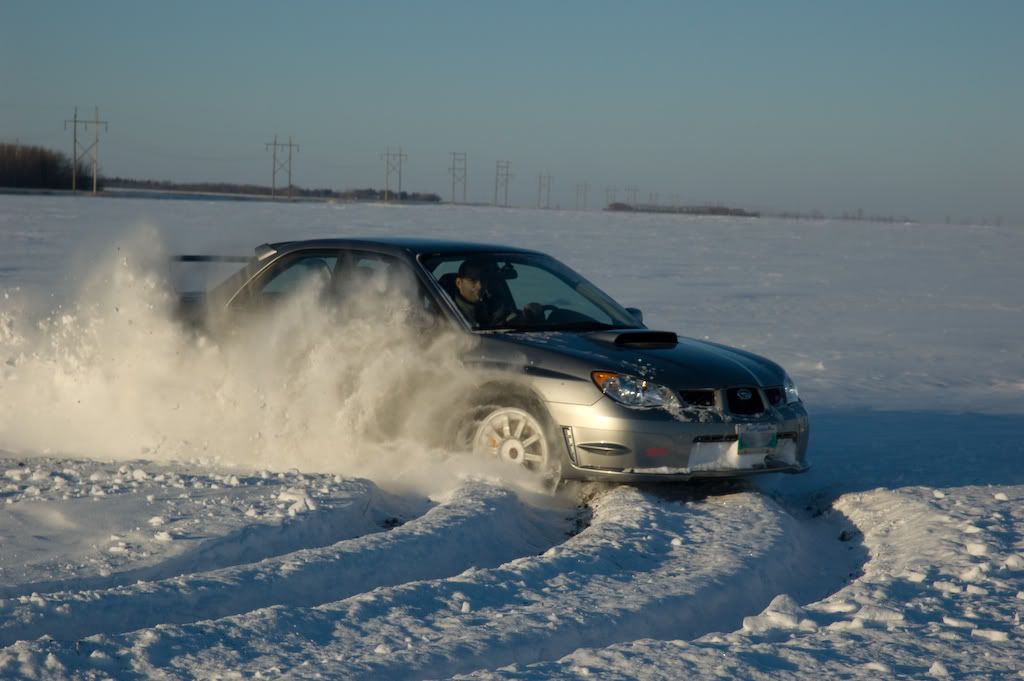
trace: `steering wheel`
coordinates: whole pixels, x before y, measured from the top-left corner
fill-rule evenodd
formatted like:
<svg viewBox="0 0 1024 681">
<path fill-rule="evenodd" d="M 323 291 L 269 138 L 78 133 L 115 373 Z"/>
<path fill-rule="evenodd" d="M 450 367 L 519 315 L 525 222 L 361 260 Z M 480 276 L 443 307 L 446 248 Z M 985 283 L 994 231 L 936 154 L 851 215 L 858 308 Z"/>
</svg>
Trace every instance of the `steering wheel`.
<svg viewBox="0 0 1024 681">
<path fill-rule="evenodd" d="M 526 321 L 535 323 L 546 321 L 552 311 L 558 309 L 557 306 L 549 304 L 529 303 L 523 307 L 522 316 Z"/>
</svg>

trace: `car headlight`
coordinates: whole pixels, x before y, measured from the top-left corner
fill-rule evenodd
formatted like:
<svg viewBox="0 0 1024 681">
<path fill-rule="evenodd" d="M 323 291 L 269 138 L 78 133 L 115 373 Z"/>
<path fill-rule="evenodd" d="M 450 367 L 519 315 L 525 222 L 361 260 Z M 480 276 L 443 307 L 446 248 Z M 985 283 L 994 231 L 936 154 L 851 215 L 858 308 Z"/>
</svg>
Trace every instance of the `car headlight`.
<svg viewBox="0 0 1024 681">
<path fill-rule="evenodd" d="M 628 407 L 640 409 L 654 409 L 659 408 L 671 412 L 678 412 L 681 407 L 679 400 L 672 390 L 664 386 L 654 383 L 642 378 L 620 373 L 595 371 L 591 373 L 593 381 L 602 392 L 618 403 Z"/>
<path fill-rule="evenodd" d="M 784 380 L 784 388 L 786 404 L 793 404 L 801 401 L 798 389 L 791 377 L 787 374 Z"/>
</svg>

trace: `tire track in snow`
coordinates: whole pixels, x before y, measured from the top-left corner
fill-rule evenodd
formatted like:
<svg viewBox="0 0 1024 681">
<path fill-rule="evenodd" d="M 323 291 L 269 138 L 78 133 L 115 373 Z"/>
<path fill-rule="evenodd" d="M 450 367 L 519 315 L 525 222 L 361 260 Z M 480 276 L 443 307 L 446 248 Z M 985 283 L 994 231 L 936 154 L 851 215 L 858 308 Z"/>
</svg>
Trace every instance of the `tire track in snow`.
<svg viewBox="0 0 1024 681">
<path fill-rule="evenodd" d="M 393 530 L 342 541 L 329 547 L 305 549 L 246 565 L 102 590 L 88 590 L 12 599 L 0 604 L 0 641 L 3 645 L 47 635 L 59 639 L 79 639 L 96 633 L 113 634 L 164 624 L 179 624 L 223 617 L 283 603 L 305 607 L 337 600 L 378 587 L 456 574 L 473 565 L 497 565 L 527 553 L 534 553 L 562 540 L 569 523 L 558 522 L 556 512 L 543 513 L 527 507 L 509 490 L 474 482 L 461 486 L 438 506 Z"/>
<path fill-rule="evenodd" d="M 1013 497 L 990 486 L 966 486 L 944 490 L 921 487 L 879 489 L 842 495 L 832 505 L 863 538 L 866 557 L 861 574 L 839 589 L 801 607 L 785 594 L 775 598 L 764 612 L 744 619 L 742 628 L 689 641 L 638 639 L 600 648 L 581 648 L 560 659 L 477 672 L 456 678 L 477 681 L 519 681 L 589 677 L 605 679 L 764 678 L 965 678 L 1004 679 L 1021 677 L 1022 642 L 1020 574 L 1024 571 L 1023 496 Z M 985 505 L 992 497 L 1004 507 Z"/>
<path fill-rule="evenodd" d="M 252 522 L 196 544 L 181 554 L 169 557 L 155 564 L 103 575 L 90 575 L 38 582 L 28 582 L 10 586 L 0 586 L 0 599 L 49 594 L 56 592 L 104 590 L 137 582 L 166 579 L 184 574 L 202 572 L 253 562 L 303 549 L 330 545 L 342 540 L 385 530 L 384 520 L 395 517 L 410 518 L 423 513 L 431 505 L 425 500 L 417 502 L 385 493 L 370 480 L 352 479 L 330 484 L 318 497 L 318 508 L 311 513 L 304 504 L 310 503 L 307 484 L 290 485 L 287 477 L 282 485 L 280 480 L 271 480 L 273 487 L 266 487 L 269 499 L 259 500 L 266 504 L 270 499 L 279 502 L 287 499 L 286 505 L 298 500 L 304 511 L 291 517 L 268 523 Z M 105 497 L 109 513 L 135 513 L 137 501 L 127 498 L 124 509 L 117 510 L 120 494 L 113 493 Z M 174 500 L 170 499 L 160 507 L 163 514 L 175 515 Z M 249 491 L 253 487 L 248 479 L 240 487 L 224 489 L 227 494 L 237 490 Z M 143 486 L 133 491 L 137 497 L 151 490 Z M 166 489 L 154 486 L 152 490 L 166 495 Z M 195 493 L 191 493 L 189 502 L 194 504 Z M 216 498 L 207 496 L 206 501 L 215 502 Z M 243 496 L 247 504 L 251 500 Z"/>
<path fill-rule="evenodd" d="M 409 679 L 438 678 L 506 665 L 558 659 L 581 647 L 600 647 L 644 637 L 686 639 L 711 631 L 736 629 L 745 614 L 759 611 L 776 595 L 804 579 L 814 546 L 804 546 L 798 522 L 764 496 L 748 493 L 687 503 L 663 499 L 634 488 L 619 487 L 595 501 L 593 523 L 580 534 L 538 556 L 521 558 L 493 569 L 471 569 L 455 577 L 405 584 L 375 591 L 311 609 L 276 607 L 210 622 L 171 626 L 89 641 L 90 655 L 121 677 L 146 677 L 153 674 L 190 676 L 190 669 L 212 674 L 325 670 L 333 677 L 351 679 Z M 41 641 L 18 651 L 39 661 L 49 656 L 69 671 L 87 673 L 93 665 L 64 643 Z"/>
</svg>

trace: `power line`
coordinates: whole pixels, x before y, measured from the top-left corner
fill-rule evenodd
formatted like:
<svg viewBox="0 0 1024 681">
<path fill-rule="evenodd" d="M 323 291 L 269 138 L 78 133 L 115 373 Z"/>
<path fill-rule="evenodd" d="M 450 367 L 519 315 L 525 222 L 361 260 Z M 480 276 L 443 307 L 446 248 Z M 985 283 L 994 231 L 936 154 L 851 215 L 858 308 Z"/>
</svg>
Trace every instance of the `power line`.
<svg viewBox="0 0 1024 681">
<path fill-rule="evenodd" d="M 96 107 L 94 120 L 79 120 L 77 114 L 77 107 L 75 106 L 73 118 L 64 122 L 64 128 L 67 129 L 68 123 L 72 123 L 73 134 L 72 191 L 77 191 L 77 176 L 79 160 L 91 151 L 92 161 L 92 178 L 93 182 L 92 193 L 97 194 L 98 155 L 99 151 L 99 126 L 103 124 L 104 130 L 108 130 L 108 123 L 99 119 L 98 107 Z M 87 147 L 81 147 L 77 134 L 80 123 L 86 131 L 91 123 L 94 127 L 95 136 L 93 143 Z"/>
<path fill-rule="evenodd" d="M 393 174 L 397 174 L 399 200 L 401 200 L 402 190 L 402 168 L 403 160 L 407 157 L 400 148 L 397 152 L 391 152 L 389 147 L 386 152 L 381 153 L 380 157 L 385 163 L 385 193 L 384 200 L 389 202 L 390 188 L 390 182 Z"/>
<path fill-rule="evenodd" d="M 452 159 L 449 171 L 452 177 L 452 203 L 455 203 L 456 189 L 457 184 L 461 184 L 462 188 L 462 203 L 466 204 L 467 180 L 467 154 L 464 152 L 451 152 Z"/>
<path fill-rule="evenodd" d="M 278 170 L 287 167 L 288 181 L 288 198 L 292 199 L 293 188 L 292 177 L 292 149 L 299 150 L 299 145 L 293 143 L 290 135 L 287 144 L 278 142 L 276 134 L 272 143 L 266 143 L 266 147 L 273 150 L 272 163 L 273 167 L 272 174 L 272 197 L 276 197 L 276 178 Z M 279 147 L 288 149 L 287 160 L 282 160 L 279 164 L 277 156 L 277 151 Z"/>
</svg>

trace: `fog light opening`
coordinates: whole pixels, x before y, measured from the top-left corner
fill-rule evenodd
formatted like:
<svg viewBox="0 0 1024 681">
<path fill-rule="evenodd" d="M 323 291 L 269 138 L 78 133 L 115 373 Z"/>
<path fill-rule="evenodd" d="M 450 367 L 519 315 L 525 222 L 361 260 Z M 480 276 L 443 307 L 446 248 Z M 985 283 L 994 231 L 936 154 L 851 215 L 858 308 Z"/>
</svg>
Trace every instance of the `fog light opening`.
<svg viewBox="0 0 1024 681">
<path fill-rule="evenodd" d="M 574 465 L 578 464 L 575 442 L 571 426 L 563 426 L 562 430 L 568 453 L 570 460 Z"/>
</svg>

